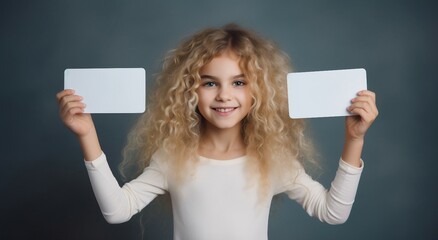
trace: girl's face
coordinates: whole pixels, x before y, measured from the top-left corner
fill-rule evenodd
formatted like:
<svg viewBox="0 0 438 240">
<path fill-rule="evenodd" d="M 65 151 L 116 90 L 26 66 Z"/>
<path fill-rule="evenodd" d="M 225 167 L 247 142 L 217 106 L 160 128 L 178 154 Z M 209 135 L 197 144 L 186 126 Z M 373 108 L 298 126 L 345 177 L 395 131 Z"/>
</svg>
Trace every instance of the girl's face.
<svg viewBox="0 0 438 240">
<path fill-rule="evenodd" d="M 250 110 L 252 103 L 252 99 L 248 80 L 246 79 L 239 66 L 238 57 L 230 51 L 228 51 L 213 59 L 200 70 L 201 84 L 197 91 L 199 100 L 198 105 L 199 111 L 206 121 L 206 128 L 227 129 L 235 128 L 240 130 L 242 120 L 246 117 Z"/>
</svg>

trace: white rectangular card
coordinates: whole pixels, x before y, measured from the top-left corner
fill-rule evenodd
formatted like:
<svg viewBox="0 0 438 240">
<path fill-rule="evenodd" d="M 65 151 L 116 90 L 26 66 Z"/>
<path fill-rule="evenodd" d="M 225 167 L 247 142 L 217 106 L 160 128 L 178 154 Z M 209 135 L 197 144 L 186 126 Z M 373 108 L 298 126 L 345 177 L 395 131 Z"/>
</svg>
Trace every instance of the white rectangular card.
<svg viewBox="0 0 438 240">
<path fill-rule="evenodd" d="M 365 69 L 347 69 L 345 70 L 317 71 L 313 72 L 305 72 L 289 73 L 287 76 L 289 112 L 290 118 L 312 118 L 325 117 L 348 116 L 352 114 L 347 111 L 347 107 L 351 105 L 351 100 L 355 97 L 359 91 L 367 89 L 366 74 Z"/>
<path fill-rule="evenodd" d="M 86 68 L 82 69 L 66 69 L 64 73 L 64 89 L 74 89 L 76 94 L 83 97 L 83 101 L 86 105 L 85 112 L 88 113 L 141 113 L 145 111 L 146 79 L 145 69 L 141 68 Z"/>
</svg>

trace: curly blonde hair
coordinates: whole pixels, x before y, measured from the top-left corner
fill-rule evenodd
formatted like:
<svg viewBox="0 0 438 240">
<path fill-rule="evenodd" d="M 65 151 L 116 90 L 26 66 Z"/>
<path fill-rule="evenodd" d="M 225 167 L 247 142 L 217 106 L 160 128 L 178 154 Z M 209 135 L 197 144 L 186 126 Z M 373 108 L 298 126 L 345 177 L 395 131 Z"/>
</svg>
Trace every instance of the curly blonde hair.
<svg viewBox="0 0 438 240">
<path fill-rule="evenodd" d="M 239 58 L 239 65 L 245 77 L 251 81 L 251 91 L 253 102 L 250 112 L 242 124 L 242 133 L 247 149 L 249 175 L 258 176 L 260 189 L 264 191 L 268 189 L 272 171 L 278 176 L 293 169 L 294 161 L 309 161 L 312 150 L 311 146 L 304 135 L 305 125 L 304 120 L 293 120 L 288 117 L 286 75 L 292 70 L 289 57 L 281 51 L 271 42 L 260 37 L 254 33 L 233 24 L 229 24 L 221 28 L 209 28 L 199 32 L 180 44 L 178 48 L 170 51 L 164 60 L 162 72 L 156 77 L 156 89 L 148 101 L 147 111 L 142 115 L 128 136 L 128 141 L 123 153 L 124 159 L 120 166 L 122 174 L 130 173 L 134 177 L 139 175 L 144 168 L 148 166 L 152 155 L 159 150 L 164 150 L 169 158 L 175 176 L 182 178 L 193 170 L 190 166 L 198 160 L 198 149 L 201 133 L 202 117 L 197 111 L 198 97 L 196 91 L 200 84 L 200 69 L 215 57 L 230 50 Z"/>
</svg>

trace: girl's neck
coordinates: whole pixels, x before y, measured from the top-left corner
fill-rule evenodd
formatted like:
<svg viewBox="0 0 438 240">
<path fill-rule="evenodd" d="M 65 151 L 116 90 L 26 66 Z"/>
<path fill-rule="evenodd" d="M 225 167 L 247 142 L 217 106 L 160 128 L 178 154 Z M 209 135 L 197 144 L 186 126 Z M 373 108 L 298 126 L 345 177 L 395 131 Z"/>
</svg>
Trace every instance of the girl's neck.
<svg viewBox="0 0 438 240">
<path fill-rule="evenodd" d="M 246 155 L 246 147 L 244 143 L 243 137 L 239 126 L 234 128 L 226 129 L 204 128 L 202 132 L 201 139 L 199 146 L 198 152 L 201 156 L 214 159 L 221 160 L 227 160 L 232 159 Z"/>
</svg>

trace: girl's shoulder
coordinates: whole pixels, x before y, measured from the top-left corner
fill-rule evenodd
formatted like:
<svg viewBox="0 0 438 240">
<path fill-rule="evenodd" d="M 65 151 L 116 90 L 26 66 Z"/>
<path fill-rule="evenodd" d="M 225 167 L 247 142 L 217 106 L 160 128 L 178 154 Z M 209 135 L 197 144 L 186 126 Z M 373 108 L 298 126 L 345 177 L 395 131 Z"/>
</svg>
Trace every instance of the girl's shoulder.
<svg viewBox="0 0 438 240">
<path fill-rule="evenodd" d="M 156 167 L 160 169 L 162 171 L 167 171 L 169 165 L 170 157 L 169 153 L 168 153 L 162 149 L 158 149 L 158 150 L 154 152 L 151 158 L 149 166 L 152 167 Z"/>
<path fill-rule="evenodd" d="M 303 165 L 300 161 L 294 159 L 294 160 L 283 164 L 280 163 L 272 169 L 270 174 L 271 178 L 271 181 L 273 185 L 274 192 L 278 193 L 283 192 L 285 187 L 296 184 L 303 175 L 307 175 L 306 171 Z"/>
</svg>

